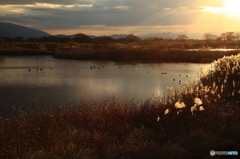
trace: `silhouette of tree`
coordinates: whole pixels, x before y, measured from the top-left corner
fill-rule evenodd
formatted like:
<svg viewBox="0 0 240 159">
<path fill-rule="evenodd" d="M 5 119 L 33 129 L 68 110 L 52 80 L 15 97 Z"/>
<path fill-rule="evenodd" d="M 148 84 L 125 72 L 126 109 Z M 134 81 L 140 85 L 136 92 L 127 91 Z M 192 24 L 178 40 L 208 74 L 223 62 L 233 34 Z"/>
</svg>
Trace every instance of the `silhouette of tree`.
<svg viewBox="0 0 240 159">
<path fill-rule="evenodd" d="M 133 34 L 129 34 L 129 35 L 125 37 L 126 42 L 137 42 L 141 41 L 141 39 Z"/>
<path fill-rule="evenodd" d="M 221 36 L 221 38 L 227 42 L 230 42 L 234 40 L 235 38 L 234 32 L 225 32 L 227 33 L 222 33 Z"/>
<path fill-rule="evenodd" d="M 93 40 L 94 45 L 95 49 L 104 49 L 109 48 L 111 41 L 112 41 L 114 40 L 110 37 L 106 36 L 102 37 L 98 37 Z"/>
<path fill-rule="evenodd" d="M 213 41 L 216 41 L 217 43 L 216 39 L 218 38 L 217 35 L 215 35 L 211 33 L 207 32 L 209 33 L 205 33 L 203 34 L 203 38 L 205 41 L 206 45 L 212 46 L 213 45 Z M 218 39 L 218 43 L 219 42 L 222 40 Z"/>
<path fill-rule="evenodd" d="M 0 39 L 0 44 L 5 42 L 5 39 L 1 38 Z"/>
<path fill-rule="evenodd" d="M 186 41 L 188 38 L 189 37 L 185 34 L 179 34 L 176 39 L 177 40 L 178 40 L 182 43 Z"/>
<path fill-rule="evenodd" d="M 240 44 L 240 32 L 236 32 L 235 35 L 235 39 L 236 39 L 238 44 Z"/>
<path fill-rule="evenodd" d="M 76 34 L 73 40 L 76 42 L 81 43 L 88 43 L 92 42 L 92 39 L 84 34 L 80 33 Z"/>
<path fill-rule="evenodd" d="M 14 39 L 15 42 L 24 42 L 24 38 L 20 36 L 16 37 Z"/>
<path fill-rule="evenodd" d="M 217 39 L 217 36 L 211 33 L 204 33 L 203 35 L 203 39 L 207 42 L 209 42 L 213 40 Z"/>
</svg>

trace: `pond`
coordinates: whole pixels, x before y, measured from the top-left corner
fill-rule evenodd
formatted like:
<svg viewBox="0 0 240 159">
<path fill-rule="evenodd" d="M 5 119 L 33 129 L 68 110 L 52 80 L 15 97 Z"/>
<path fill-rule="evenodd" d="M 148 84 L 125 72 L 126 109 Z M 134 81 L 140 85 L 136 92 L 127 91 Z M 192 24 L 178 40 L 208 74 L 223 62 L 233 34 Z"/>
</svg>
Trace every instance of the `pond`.
<svg viewBox="0 0 240 159">
<path fill-rule="evenodd" d="M 111 61 L 88 61 L 55 59 L 50 56 L 0 56 L 0 117 L 10 112 L 13 107 L 33 107 L 31 106 L 39 107 L 43 105 L 65 106 L 70 104 L 74 104 L 83 99 L 87 101 L 94 101 L 98 102 L 113 97 L 118 101 L 133 100 L 144 100 L 156 96 L 163 96 L 167 92 L 166 87 L 178 88 L 186 82 L 191 82 L 198 79 L 197 73 L 201 70 L 209 70 L 210 64 L 176 63 L 118 63 Z"/>
</svg>

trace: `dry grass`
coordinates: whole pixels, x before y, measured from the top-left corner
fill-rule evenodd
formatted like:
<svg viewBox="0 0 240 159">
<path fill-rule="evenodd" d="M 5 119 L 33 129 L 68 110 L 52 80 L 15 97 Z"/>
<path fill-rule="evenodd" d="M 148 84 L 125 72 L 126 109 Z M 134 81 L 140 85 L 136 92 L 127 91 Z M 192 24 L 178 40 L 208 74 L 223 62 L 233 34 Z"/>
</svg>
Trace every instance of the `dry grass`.
<svg viewBox="0 0 240 159">
<path fill-rule="evenodd" d="M 164 41 L 157 43 L 128 43 L 124 44 L 118 43 L 105 43 L 101 44 L 95 43 L 87 43 L 81 44 L 71 41 L 67 43 L 60 43 L 46 42 L 42 43 L 36 42 L 12 43 L 5 43 L 0 46 L 0 55 L 51 55 L 56 58 L 70 59 L 91 60 L 103 60 L 126 61 L 140 60 L 142 61 L 165 62 L 181 62 L 204 63 L 209 63 L 220 58 L 224 56 L 234 55 L 238 54 L 239 50 L 225 51 L 211 51 L 207 48 L 200 48 L 197 50 L 186 50 L 189 48 L 183 46 L 176 43 L 170 45 Z"/>
</svg>

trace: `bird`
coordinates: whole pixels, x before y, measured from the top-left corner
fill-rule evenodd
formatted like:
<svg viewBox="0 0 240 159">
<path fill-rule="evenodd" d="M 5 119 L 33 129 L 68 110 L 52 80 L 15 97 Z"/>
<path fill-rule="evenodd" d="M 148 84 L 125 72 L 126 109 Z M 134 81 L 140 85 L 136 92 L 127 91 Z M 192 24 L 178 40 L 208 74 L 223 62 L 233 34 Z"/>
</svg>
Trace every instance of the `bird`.
<svg viewBox="0 0 240 159">
<path fill-rule="evenodd" d="M 32 71 L 30 69 L 27 71 Z"/>
<path fill-rule="evenodd" d="M 91 65 L 90 64 L 90 69 L 93 69 Z"/>
</svg>

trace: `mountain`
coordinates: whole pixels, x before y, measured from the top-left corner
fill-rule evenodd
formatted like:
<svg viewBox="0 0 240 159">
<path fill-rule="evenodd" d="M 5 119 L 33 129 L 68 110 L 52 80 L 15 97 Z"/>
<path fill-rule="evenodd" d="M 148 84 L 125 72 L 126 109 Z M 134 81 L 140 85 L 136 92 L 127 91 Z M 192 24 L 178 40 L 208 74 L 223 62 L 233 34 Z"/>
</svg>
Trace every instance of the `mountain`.
<svg viewBox="0 0 240 159">
<path fill-rule="evenodd" d="M 76 34 L 72 35 L 68 35 L 58 34 L 59 35 L 54 35 L 54 36 L 62 38 L 65 37 L 73 38 L 76 37 Z M 97 37 L 99 36 L 89 35 L 85 35 L 88 36 L 88 37 L 93 39 Z"/>
<path fill-rule="evenodd" d="M 124 38 L 129 35 L 123 34 L 114 34 L 110 36 L 111 38 L 116 39 L 120 38 Z"/>
<path fill-rule="evenodd" d="M 27 27 L 22 26 L 10 23 L 0 22 L 0 37 L 10 37 L 12 38 L 20 36 L 26 38 L 34 38 L 46 36 L 50 36 L 51 35 L 47 33 L 39 30 L 34 29 Z"/>
<path fill-rule="evenodd" d="M 22 26 L 10 23 L 2 22 L 0 22 L 0 37 L 9 37 L 14 38 L 18 36 L 20 36 L 26 38 L 36 38 L 46 36 L 51 36 L 51 35 L 45 32 L 27 27 Z M 190 39 L 202 39 L 202 34 L 200 33 L 195 33 L 181 32 L 177 33 L 169 32 L 162 32 L 160 33 L 153 33 L 142 35 L 138 35 L 138 37 L 144 39 L 150 37 L 168 38 L 172 38 L 175 39 L 180 34 L 186 34 L 189 38 Z M 109 36 L 112 38 L 115 39 L 121 38 L 124 38 L 129 35 L 125 34 L 114 34 Z M 60 34 L 58 35 L 54 35 L 57 37 L 62 37 L 60 38 L 67 37 L 73 38 L 77 35 L 76 34 L 72 35 L 64 35 Z M 93 39 L 97 37 L 105 37 L 103 36 L 99 36 L 89 35 L 85 35 Z"/>
</svg>

